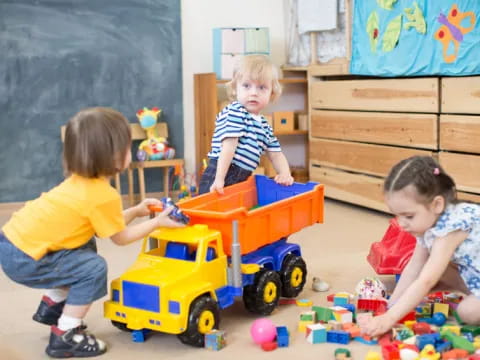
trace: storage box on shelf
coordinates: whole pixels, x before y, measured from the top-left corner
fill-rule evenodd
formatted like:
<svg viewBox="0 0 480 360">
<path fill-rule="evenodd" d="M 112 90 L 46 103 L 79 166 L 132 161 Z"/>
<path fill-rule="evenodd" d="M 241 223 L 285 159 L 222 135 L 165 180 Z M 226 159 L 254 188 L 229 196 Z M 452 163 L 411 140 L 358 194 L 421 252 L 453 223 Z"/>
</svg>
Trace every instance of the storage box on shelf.
<svg viewBox="0 0 480 360">
<path fill-rule="evenodd" d="M 255 27 L 251 28 L 217 28 L 213 29 L 213 55 L 214 69 L 218 79 L 232 78 L 234 63 L 242 56 L 248 54 L 263 54 L 268 55 L 270 52 L 269 28 L 264 28 Z"/>
<path fill-rule="evenodd" d="M 383 201 L 382 185 L 384 179 L 392 165 L 404 158 L 414 155 L 432 155 L 438 148 L 439 79 L 434 78 L 402 79 L 361 79 L 350 77 L 326 77 L 324 73 L 312 68 L 309 72 L 310 80 L 310 179 L 326 184 L 326 196 L 348 202 L 384 211 L 388 211 Z M 326 75 L 339 75 L 335 73 Z"/>
</svg>

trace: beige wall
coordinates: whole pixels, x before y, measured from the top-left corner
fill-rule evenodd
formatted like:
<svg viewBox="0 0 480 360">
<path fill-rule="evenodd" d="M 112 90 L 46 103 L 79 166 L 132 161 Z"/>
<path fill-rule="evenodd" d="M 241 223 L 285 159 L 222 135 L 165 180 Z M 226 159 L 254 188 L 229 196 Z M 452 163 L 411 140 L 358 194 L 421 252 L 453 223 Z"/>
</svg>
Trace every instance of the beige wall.
<svg viewBox="0 0 480 360">
<path fill-rule="evenodd" d="M 218 27 L 268 27 L 270 31 L 270 42 L 272 59 L 278 66 L 286 62 L 285 37 L 284 4 L 283 0 L 182 0 L 181 4 L 182 38 L 182 47 L 184 126 L 185 159 L 187 166 L 187 172 L 192 173 L 195 168 L 195 154 L 193 77 L 194 73 L 213 72 L 212 48 L 212 29 Z"/>
</svg>

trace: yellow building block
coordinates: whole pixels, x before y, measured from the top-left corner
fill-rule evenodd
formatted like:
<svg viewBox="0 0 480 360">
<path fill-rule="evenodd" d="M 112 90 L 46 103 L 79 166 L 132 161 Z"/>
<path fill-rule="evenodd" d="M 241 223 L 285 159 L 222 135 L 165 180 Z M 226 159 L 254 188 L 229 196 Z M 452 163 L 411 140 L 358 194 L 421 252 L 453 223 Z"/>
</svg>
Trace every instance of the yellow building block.
<svg viewBox="0 0 480 360">
<path fill-rule="evenodd" d="M 434 303 L 433 309 L 433 313 L 437 313 L 438 312 L 443 313 L 448 319 L 449 313 L 449 306 L 448 304 L 438 303 Z"/>
<path fill-rule="evenodd" d="M 304 333 L 306 333 L 306 329 L 308 325 L 313 325 L 314 323 L 314 321 L 304 320 L 300 320 L 298 324 L 298 331 Z"/>
</svg>

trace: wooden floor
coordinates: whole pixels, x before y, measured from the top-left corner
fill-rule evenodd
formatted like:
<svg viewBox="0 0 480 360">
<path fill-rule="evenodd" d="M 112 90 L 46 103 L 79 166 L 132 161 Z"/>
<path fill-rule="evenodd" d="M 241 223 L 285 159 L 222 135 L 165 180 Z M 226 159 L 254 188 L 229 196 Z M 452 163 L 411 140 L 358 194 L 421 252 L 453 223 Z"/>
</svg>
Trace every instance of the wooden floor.
<svg viewBox="0 0 480 360">
<path fill-rule="evenodd" d="M 321 360 L 333 359 L 334 349 L 345 346 L 334 344 L 310 345 L 296 328 L 300 312 L 306 309 L 295 305 L 282 305 L 269 318 L 278 326 L 282 325 L 287 326 L 291 334 L 291 345 L 287 348 L 278 349 L 272 354 L 266 355 L 250 338 L 249 329 L 255 317 L 245 311 L 240 300 L 230 308 L 221 312 L 222 319 L 221 328 L 227 332 L 227 347 L 219 352 L 213 352 L 202 349 L 191 348 L 181 344 L 175 336 L 156 333 L 149 337 L 145 343 L 133 343 L 130 334 L 122 332 L 113 327 L 107 319 L 103 318 L 103 300 L 94 303 L 86 319 L 90 331 L 108 343 L 109 351 L 100 359 L 149 359 L 250 359 L 274 358 L 279 359 L 310 359 Z M 311 299 L 315 305 L 328 305 L 325 294 L 341 291 L 353 292 L 356 284 L 363 276 L 373 276 L 374 272 L 366 260 L 370 244 L 381 239 L 388 225 L 388 215 L 338 202 L 326 200 L 325 222 L 305 229 L 291 237 L 291 241 L 300 243 L 308 268 L 308 283 L 300 298 Z M 44 352 L 49 336 L 49 328 L 31 321 L 31 316 L 36 309 L 42 293 L 13 283 L 0 270 L 0 299 L 2 319 L 0 330 L 0 359 L 11 360 L 30 360 L 47 358 Z M 134 260 L 139 250 L 140 242 L 124 247 L 115 246 L 110 240 L 103 239 L 98 242 L 100 253 L 107 259 L 110 280 L 120 275 Z M 361 360 L 369 350 L 379 351 L 379 347 L 352 342 L 347 346 L 351 351 L 354 359 Z M 313 276 L 321 277 L 331 284 L 331 290 L 326 293 L 316 293 L 311 290 L 311 280 Z M 9 217 L 8 211 L 1 211 L 0 216 L 0 225 L 4 224 Z M 390 277 L 381 277 L 389 288 L 394 280 Z"/>
</svg>

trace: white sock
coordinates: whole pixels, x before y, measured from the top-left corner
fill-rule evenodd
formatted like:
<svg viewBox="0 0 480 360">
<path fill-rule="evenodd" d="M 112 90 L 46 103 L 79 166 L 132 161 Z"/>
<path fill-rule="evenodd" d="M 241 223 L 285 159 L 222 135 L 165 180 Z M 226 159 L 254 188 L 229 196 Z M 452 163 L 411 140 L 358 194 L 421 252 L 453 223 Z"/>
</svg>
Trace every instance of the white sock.
<svg viewBox="0 0 480 360">
<path fill-rule="evenodd" d="M 46 293 L 45 291 L 45 296 L 49 297 L 50 299 L 56 303 L 62 302 L 63 301 L 67 298 L 68 292 L 69 291 L 62 289 L 57 288 L 53 289 L 47 289 Z"/>
<path fill-rule="evenodd" d="M 60 330 L 65 331 L 75 328 L 81 325 L 82 325 L 82 319 L 78 318 L 76 318 L 63 314 L 59 317 L 58 324 L 57 326 Z"/>
</svg>

